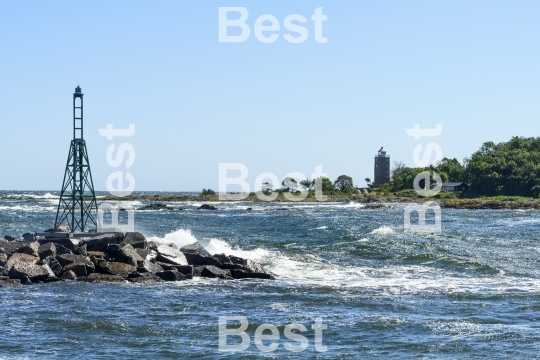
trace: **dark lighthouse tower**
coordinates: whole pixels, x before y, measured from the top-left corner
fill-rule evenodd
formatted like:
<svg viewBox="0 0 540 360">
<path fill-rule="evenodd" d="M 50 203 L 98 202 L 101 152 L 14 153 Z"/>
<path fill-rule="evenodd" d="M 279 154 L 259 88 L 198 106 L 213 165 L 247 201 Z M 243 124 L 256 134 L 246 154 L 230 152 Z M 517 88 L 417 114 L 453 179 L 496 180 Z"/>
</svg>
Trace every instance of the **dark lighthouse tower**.
<svg viewBox="0 0 540 360">
<path fill-rule="evenodd" d="M 390 156 L 386 154 L 385 150 L 382 146 L 378 153 L 375 157 L 374 170 L 374 185 L 381 185 L 390 182 Z"/>
<path fill-rule="evenodd" d="M 79 231 L 84 232 L 88 226 L 98 227 L 97 220 L 97 205 L 86 145 L 83 136 L 83 95 L 80 86 L 77 86 L 73 95 L 73 135 L 67 161 L 54 228 L 55 230 L 62 225 L 67 225 L 71 228 L 71 232 Z"/>
</svg>

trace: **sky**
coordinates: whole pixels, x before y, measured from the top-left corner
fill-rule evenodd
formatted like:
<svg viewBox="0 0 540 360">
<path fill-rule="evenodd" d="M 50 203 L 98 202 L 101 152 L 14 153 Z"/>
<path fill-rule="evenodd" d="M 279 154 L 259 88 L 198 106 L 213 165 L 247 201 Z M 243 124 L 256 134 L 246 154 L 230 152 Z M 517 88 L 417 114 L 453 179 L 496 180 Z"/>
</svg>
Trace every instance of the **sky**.
<svg viewBox="0 0 540 360">
<path fill-rule="evenodd" d="M 513 136 L 538 136 L 540 131 L 540 26 L 538 1 L 264 1 L 256 0 L 42 2 L 44 1 L 0 1 L 0 190 L 60 190 L 72 134 L 72 94 L 79 83 L 84 94 L 85 136 L 96 190 L 105 190 L 108 176 L 117 171 L 131 172 L 138 191 L 199 191 L 203 188 L 218 189 L 220 163 L 243 163 L 249 171 L 247 182 L 253 187 L 256 176 L 269 171 L 281 179 L 293 171 L 311 175 L 319 164 L 332 180 L 343 174 L 352 176 L 356 185 L 365 186 L 364 178 L 373 178 L 373 157 L 383 145 L 392 159 L 414 167 L 413 152 L 416 145 L 438 144 L 444 156 L 461 160 L 478 149 L 484 141 L 505 142 Z M 244 7 L 247 11 L 251 37 L 242 43 L 219 42 L 219 7 Z M 254 34 L 256 19 L 268 13 L 280 22 L 279 38 L 273 43 L 262 43 Z M 302 44 L 285 41 L 284 18 L 297 13 L 305 17 L 308 37 Z M 129 143 L 135 151 L 133 166 L 112 167 L 105 154 L 112 143 L 117 151 L 121 143 Z M 441 123 L 443 130 L 440 136 L 416 140 L 405 133 L 416 124 L 429 129 Z M 98 132 L 109 124 L 119 129 L 135 124 L 134 136 L 108 139 Z M 327 43 L 318 43 L 311 17 L 319 7 L 327 18 L 321 27 Z M 228 35 L 238 35 L 241 29 L 232 27 Z M 230 13 L 231 20 L 240 14 Z"/>
</svg>

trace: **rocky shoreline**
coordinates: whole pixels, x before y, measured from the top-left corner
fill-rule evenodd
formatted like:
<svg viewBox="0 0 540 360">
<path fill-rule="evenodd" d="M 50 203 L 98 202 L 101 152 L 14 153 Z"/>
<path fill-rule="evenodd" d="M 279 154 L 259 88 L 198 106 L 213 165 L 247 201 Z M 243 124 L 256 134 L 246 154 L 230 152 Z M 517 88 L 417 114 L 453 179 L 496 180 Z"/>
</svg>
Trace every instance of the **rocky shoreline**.
<svg viewBox="0 0 540 360">
<path fill-rule="evenodd" d="M 33 234 L 27 233 L 18 238 L 7 236 L 0 240 L 0 287 L 46 283 L 61 281 L 152 283 L 159 282 L 188 280 L 197 277 L 216 278 L 225 280 L 256 279 L 274 280 L 277 276 L 254 261 L 224 254 L 210 254 L 198 242 L 179 248 L 172 244 L 164 244 L 148 240 L 139 232 L 128 233 L 116 232 L 99 235 L 78 240 L 67 238 L 36 238 Z"/>
</svg>

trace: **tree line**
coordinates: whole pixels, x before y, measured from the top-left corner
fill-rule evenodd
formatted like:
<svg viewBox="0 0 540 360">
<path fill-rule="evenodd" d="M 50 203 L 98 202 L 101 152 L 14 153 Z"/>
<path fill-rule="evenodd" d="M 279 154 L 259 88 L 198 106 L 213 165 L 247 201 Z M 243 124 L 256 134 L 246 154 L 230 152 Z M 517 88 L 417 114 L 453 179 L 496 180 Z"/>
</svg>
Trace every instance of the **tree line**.
<svg viewBox="0 0 540 360">
<path fill-rule="evenodd" d="M 508 141 L 496 144 L 491 141 L 486 142 L 475 152 L 461 162 L 454 158 L 443 158 L 440 162 L 425 168 L 414 168 L 406 167 L 402 162 L 394 163 L 391 175 L 393 181 L 380 187 L 382 191 L 396 192 L 413 188 L 413 182 L 416 175 L 424 171 L 429 171 L 433 180 L 433 171 L 440 176 L 443 182 L 465 182 L 471 186 L 471 192 L 476 195 L 485 196 L 502 195 L 536 197 L 540 196 L 540 137 L 532 137 L 528 138 L 515 136 Z"/>
</svg>

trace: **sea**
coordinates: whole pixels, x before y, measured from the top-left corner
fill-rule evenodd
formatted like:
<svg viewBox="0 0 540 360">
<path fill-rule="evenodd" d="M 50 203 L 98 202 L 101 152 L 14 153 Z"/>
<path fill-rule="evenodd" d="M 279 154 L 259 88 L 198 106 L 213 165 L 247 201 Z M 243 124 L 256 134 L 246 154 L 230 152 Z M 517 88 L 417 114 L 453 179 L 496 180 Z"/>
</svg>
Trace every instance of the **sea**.
<svg viewBox="0 0 540 360">
<path fill-rule="evenodd" d="M 279 203 L 211 202 L 218 210 L 197 210 L 203 202 L 167 202 L 173 209 L 155 211 L 135 210 L 134 227 L 149 239 L 181 246 L 198 241 L 210 252 L 240 256 L 259 262 L 277 275 L 277 280 L 225 280 L 201 278 L 179 282 L 148 284 L 95 284 L 76 281 L 0 288 L 0 359 L 67 358 L 102 359 L 136 358 L 193 359 L 371 359 L 539 358 L 540 354 L 540 265 L 539 242 L 540 214 L 538 210 L 484 210 L 442 209 L 441 232 L 427 233 L 406 232 L 404 226 L 404 204 L 389 204 L 384 208 L 374 208 L 358 203 Z M 1 191 L 0 196 L 0 236 L 42 231 L 54 225 L 59 193 L 52 191 Z M 137 209 L 149 203 L 143 200 L 123 203 Z"/>
</svg>

